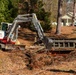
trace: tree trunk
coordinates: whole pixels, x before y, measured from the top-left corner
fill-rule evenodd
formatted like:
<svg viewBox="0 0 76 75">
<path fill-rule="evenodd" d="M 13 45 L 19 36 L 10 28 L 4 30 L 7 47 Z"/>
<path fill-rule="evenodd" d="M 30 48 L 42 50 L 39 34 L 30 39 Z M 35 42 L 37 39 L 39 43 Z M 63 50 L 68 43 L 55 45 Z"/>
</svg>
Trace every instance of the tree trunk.
<svg viewBox="0 0 76 75">
<path fill-rule="evenodd" d="M 58 0 L 58 10 L 57 21 L 56 34 L 59 35 L 60 35 L 61 31 L 61 22 L 62 10 L 62 0 Z"/>
<path fill-rule="evenodd" d="M 72 0 L 74 1 L 73 6 L 73 11 L 72 22 L 72 26 L 74 26 L 75 18 L 75 10 L 76 4 L 76 0 Z"/>
</svg>

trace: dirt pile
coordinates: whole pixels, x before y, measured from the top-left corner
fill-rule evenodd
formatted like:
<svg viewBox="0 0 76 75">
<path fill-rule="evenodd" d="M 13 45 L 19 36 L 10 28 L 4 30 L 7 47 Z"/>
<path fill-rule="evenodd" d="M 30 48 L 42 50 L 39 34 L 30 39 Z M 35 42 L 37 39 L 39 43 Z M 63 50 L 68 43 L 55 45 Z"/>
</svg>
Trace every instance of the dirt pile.
<svg viewBox="0 0 76 75">
<path fill-rule="evenodd" d="M 75 66 L 76 64 L 73 62 L 71 62 L 76 60 L 75 56 L 76 58 L 76 52 L 73 52 L 69 54 L 66 56 L 54 54 L 49 53 L 51 52 L 47 53 L 46 52 L 40 53 L 36 52 L 38 53 L 33 53 L 35 52 L 30 50 L 32 49 L 23 51 L 15 50 L 6 52 L 0 51 L 0 75 L 23 75 L 25 74 L 30 75 L 34 75 L 35 73 L 35 69 L 37 73 L 41 72 L 41 75 L 45 74 L 44 73 L 45 68 L 46 69 L 45 67 L 49 67 L 52 71 L 52 69 L 58 70 L 57 69 L 63 70 L 68 69 L 75 67 L 73 68 L 76 69 Z M 48 73 L 44 75 L 47 75 L 51 73 L 49 69 L 49 73 L 47 70 L 46 73 Z M 71 65 L 68 64 L 70 63 Z M 35 50 L 34 48 L 33 50 Z M 40 75 L 39 73 L 38 75 Z M 69 67 L 71 68 L 68 68 Z"/>
<path fill-rule="evenodd" d="M 71 62 L 76 60 L 76 51 L 73 51 L 67 54 L 52 54 L 51 52 L 47 53 L 46 52 L 40 53 L 34 53 L 36 54 L 32 53 L 28 53 L 30 52 L 26 53 L 26 55 L 30 55 L 28 56 L 29 58 L 28 62 L 29 60 L 28 67 L 33 69 L 34 68 L 41 68 L 45 66 L 51 66 L 59 64 L 63 62 Z"/>
<path fill-rule="evenodd" d="M 47 55 L 47 54 L 33 54 L 33 53 L 30 53 L 30 55 L 29 54 L 26 54 L 29 58 L 28 58 L 28 61 L 29 61 L 28 66 L 30 69 L 33 69 L 33 68 L 40 68 L 47 65 L 50 65 L 52 63 L 52 59 L 50 55 Z M 31 55 L 31 56 L 30 56 Z"/>
</svg>

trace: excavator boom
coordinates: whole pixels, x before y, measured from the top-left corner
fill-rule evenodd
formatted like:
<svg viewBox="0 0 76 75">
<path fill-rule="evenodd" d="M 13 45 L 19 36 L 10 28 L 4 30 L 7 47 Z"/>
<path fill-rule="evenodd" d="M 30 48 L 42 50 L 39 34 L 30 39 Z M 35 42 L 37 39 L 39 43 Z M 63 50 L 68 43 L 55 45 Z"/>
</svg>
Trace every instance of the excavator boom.
<svg viewBox="0 0 76 75">
<path fill-rule="evenodd" d="M 15 32 L 18 32 L 18 26 L 20 26 L 16 23 L 22 22 L 26 22 L 24 23 L 28 22 L 32 22 L 36 30 L 37 34 L 39 38 L 39 40 L 41 40 L 43 44 L 44 42 L 44 44 L 47 49 L 51 49 L 52 43 L 53 43 L 52 39 L 46 37 L 44 33 L 43 28 L 41 26 L 40 22 L 39 22 L 35 13 L 30 14 L 18 15 L 14 20 L 11 28 L 7 38 L 7 41 L 9 41 L 9 39 L 13 40 L 15 35 L 13 34 L 17 34 L 16 35 L 15 39 L 16 38 L 15 40 L 17 40 L 18 33 Z"/>
</svg>

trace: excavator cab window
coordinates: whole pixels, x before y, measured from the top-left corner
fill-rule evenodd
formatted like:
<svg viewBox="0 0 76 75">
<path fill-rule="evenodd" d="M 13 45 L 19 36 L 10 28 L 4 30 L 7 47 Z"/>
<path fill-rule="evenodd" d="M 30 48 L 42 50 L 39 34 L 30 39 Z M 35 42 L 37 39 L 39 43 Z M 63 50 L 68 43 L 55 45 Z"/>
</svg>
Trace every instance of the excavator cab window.
<svg viewBox="0 0 76 75">
<path fill-rule="evenodd" d="M 7 31 L 8 27 L 8 25 L 9 24 L 3 23 L 1 24 L 2 28 L 3 31 Z"/>
</svg>

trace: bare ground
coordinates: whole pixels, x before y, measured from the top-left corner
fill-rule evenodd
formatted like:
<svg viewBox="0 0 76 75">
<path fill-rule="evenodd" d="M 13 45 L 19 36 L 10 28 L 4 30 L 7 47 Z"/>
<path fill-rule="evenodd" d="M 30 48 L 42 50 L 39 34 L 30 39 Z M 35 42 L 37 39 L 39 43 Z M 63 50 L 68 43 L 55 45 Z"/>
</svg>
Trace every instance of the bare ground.
<svg viewBox="0 0 76 75">
<path fill-rule="evenodd" d="M 65 53 L 65 55 L 59 54 L 52 54 L 51 52 L 45 53 L 47 52 L 36 52 L 36 50 L 38 50 L 40 46 L 30 46 L 33 44 L 35 35 L 33 32 L 26 30 L 28 29 L 23 29 L 22 34 L 18 34 L 20 35 L 19 37 L 19 41 L 20 39 L 21 44 L 26 44 L 28 46 L 26 50 L 22 51 L 19 50 L 5 51 L 0 50 L 0 75 L 76 75 L 76 51 L 74 51 L 66 55 Z M 55 35 L 54 32 L 55 34 L 55 29 L 53 29 L 52 31 L 48 31 L 50 32 L 46 34 L 49 36 L 59 38 L 64 38 L 66 35 L 66 38 L 74 38 L 74 39 L 76 38 L 76 34 L 75 29 L 76 27 L 62 27 L 61 32 L 62 30 L 62 35 L 58 36 L 60 35 Z"/>
</svg>

